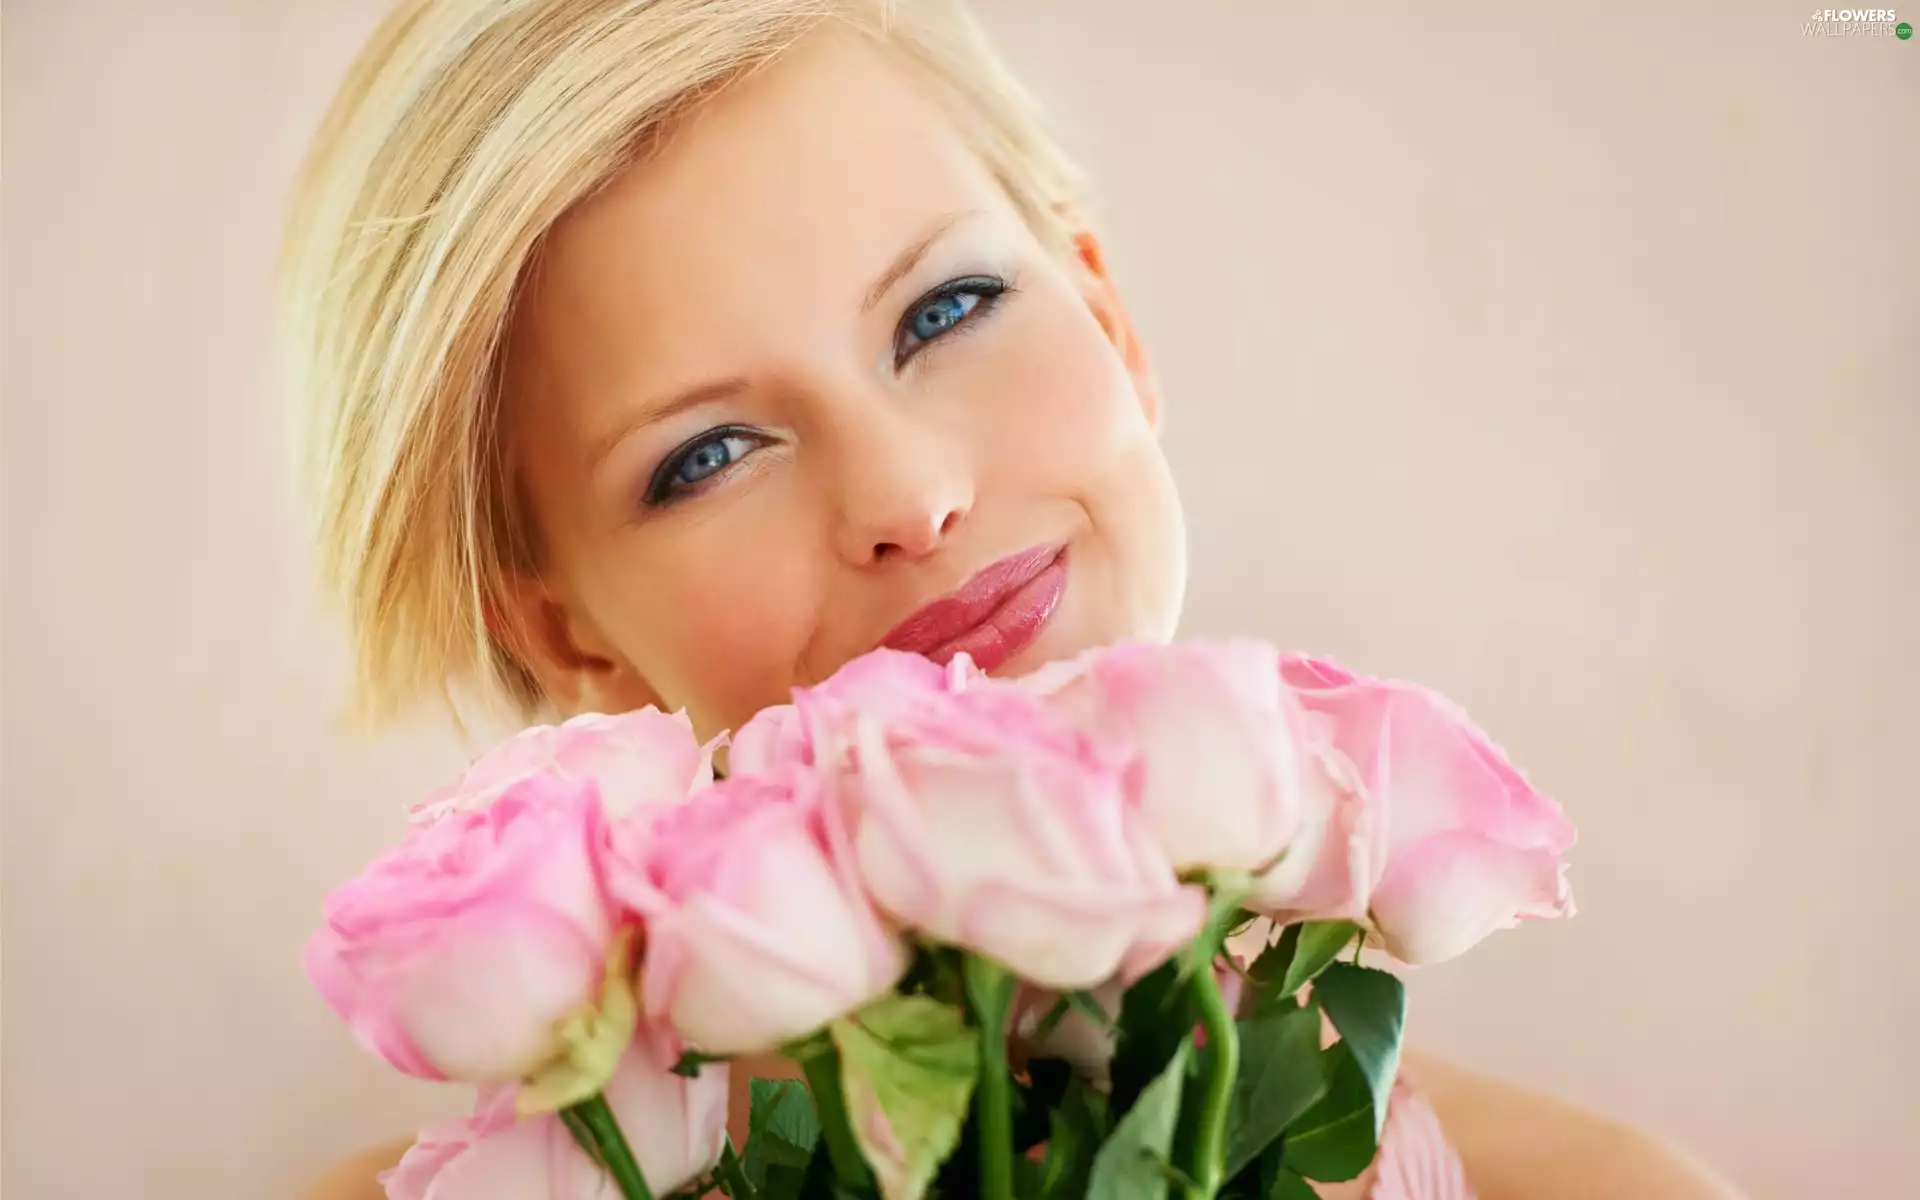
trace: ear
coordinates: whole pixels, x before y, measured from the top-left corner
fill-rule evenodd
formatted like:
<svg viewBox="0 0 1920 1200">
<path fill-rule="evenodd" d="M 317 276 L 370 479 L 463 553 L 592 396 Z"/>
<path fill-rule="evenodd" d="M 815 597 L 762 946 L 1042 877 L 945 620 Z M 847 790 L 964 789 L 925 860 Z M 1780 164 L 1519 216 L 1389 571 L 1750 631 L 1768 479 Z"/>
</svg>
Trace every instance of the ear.
<svg viewBox="0 0 1920 1200">
<path fill-rule="evenodd" d="M 1161 398 L 1157 380 L 1140 338 L 1107 267 L 1103 247 L 1095 234 L 1073 212 L 1062 212 L 1071 227 L 1076 230 L 1071 239 L 1074 266 L 1079 278 L 1084 299 L 1110 340 L 1130 375 L 1141 406 L 1150 426 L 1158 433 L 1161 421 Z"/>
<path fill-rule="evenodd" d="M 498 590 L 498 603 L 488 606 L 488 630 L 531 675 L 555 708 L 567 716 L 591 712 L 618 713 L 660 704 L 659 697 L 603 636 L 579 604 L 559 594 L 536 576 L 510 571 Z"/>
</svg>

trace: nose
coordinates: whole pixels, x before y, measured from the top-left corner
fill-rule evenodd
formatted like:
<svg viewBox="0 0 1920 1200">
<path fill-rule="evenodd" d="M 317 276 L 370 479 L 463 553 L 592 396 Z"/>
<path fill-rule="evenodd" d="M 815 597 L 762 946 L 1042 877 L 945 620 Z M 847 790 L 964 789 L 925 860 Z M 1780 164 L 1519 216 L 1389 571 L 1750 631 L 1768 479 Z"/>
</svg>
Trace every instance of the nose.
<svg viewBox="0 0 1920 1200">
<path fill-rule="evenodd" d="M 860 418 L 846 422 L 835 437 L 834 474 L 837 500 L 836 543 L 841 557 L 852 566 L 867 567 L 891 558 L 920 559 L 939 550 L 966 518 L 974 501 L 974 483 L 964 443 L 952 432 L 900 408 L 897 398 L 890 405 L 861 406 Z"/>
</svg>

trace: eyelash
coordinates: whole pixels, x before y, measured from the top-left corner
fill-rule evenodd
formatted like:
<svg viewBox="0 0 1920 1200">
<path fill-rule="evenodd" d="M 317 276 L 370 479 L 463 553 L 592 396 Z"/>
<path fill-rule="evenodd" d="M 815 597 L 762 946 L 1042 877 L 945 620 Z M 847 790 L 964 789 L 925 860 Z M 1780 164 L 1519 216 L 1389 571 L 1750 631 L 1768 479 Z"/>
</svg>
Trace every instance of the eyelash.
<svg viewBox="0 0 1920 1200">
<path fill-rule="evenodd" d="M 948 340 L 953 333 L 966 330 L 992 311 L 1004 297 L 1015 289 L 1006 279 L 991 274 L 960 277 L 941 284 L 914 300 L 907 308 L 895 331 L 895 370 L 899 369 L 923 349 L 940 341 Z M 924 339 L 913 349 L 902 349 L 901 341 L 912 318 L 937 302 L 963 295 L 975 296 L 979 302 L 947 330 L 933 338 Z"/>
<path fill-rule="evenodd" d="M 994 310 L 1004 297 L 1015 290 L 1010 281 L 994 275 L 972 275 L 949 280 L 915 299 L 907 308 L 894 332 L 894 367 L 897 371 L 926 349 L 966 331 Z M 646 507 L 661 508 L 696 495 L 744 461 L 747 452 L 693 484 L 676 484 L 676 478 L 695 454 L 708 446 L 734 439 L 747 439 L 764 445 L 768 439 L 754 430 L 737 426 L 723 426 L 706 431 L 669 454 L 651 476 L 642 497 Z M 978 301 L 951 325 L 911 347 L 902 347 L 911 320 L 936 302 L 968 294 Z"/>
</svg>

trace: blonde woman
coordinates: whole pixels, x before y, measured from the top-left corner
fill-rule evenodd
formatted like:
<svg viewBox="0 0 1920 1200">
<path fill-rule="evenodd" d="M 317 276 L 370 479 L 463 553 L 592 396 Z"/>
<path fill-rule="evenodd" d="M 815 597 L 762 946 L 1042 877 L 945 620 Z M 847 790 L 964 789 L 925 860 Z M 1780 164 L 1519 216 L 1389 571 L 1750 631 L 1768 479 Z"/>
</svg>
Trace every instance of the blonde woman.
<svg viewBox="0 0 1920 1200">
<path fill-rule="evenodd" d="M 325 121 L 299 184 L 282 279 L 290 373 L 301 398 L 324 571 L 346 610 L 368 712 L 377 720 L 421 700 L 523 720 L 653 705 L 687 710 L 704 734 L 727 728 L 882 642 L 1013 673 L 1112 639 L 1171 637 L 1182 605 L 1185 549 L 1179 501 L 1156 435 L 1164 400 L 1086 215 L 1081 180 L 963 10 L 946 0 L 409 0 L 373 36 Z M 1341 1194 L 1389 1197 L 1708 1197 L 1727 1193 L 1646 1135 L 1413 1054 L 1380 1164 Z M 345 1164 L 315 1195 L 373 1197 L 404 1142 Z"/>
</svg>

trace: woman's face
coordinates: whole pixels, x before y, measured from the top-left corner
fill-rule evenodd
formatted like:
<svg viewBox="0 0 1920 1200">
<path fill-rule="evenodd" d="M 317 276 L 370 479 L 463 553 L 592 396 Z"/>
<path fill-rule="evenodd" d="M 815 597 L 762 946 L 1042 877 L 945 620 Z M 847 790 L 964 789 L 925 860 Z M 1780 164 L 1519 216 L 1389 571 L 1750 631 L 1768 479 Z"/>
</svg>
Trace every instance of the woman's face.
<svg viewBox="0 0 1920 1200">
<path fill-rule="evenodd" d="M 1184 590 L 1184 541 L 1177 499 L 1156 439 L 1158 398 L 1148 365 L 1091 237 L 1066 254 L 1047 250 L 943 114 L 886 55 L 852 32 L 823 30 L 699 108 L 654 155 L 556 225 L 514 325 L 508 375 L 507 460 L 542 542 L 539 578 L 514 580 L 514 648 L 563 711 L 687 708 L 704 735 L 732 726 L 883 643 L 944 659 L 963 649 L 989 670 L 1013 674 L 1113 639 L 1170 637 Z"/>
</svg>

